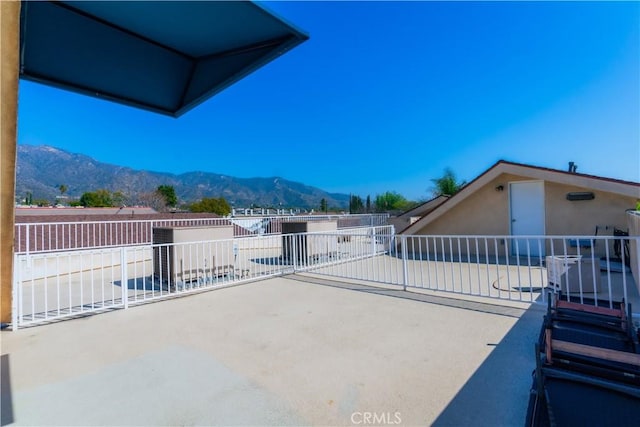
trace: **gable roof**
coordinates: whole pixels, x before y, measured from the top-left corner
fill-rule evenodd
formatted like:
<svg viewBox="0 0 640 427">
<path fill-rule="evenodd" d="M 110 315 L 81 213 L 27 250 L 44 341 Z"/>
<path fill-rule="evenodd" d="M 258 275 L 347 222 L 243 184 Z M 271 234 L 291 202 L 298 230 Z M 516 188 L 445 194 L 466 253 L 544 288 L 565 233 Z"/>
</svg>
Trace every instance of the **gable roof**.
<svg viewBox="0 0 640 427">
<path fill-rule="evenodd" d="M 426 215 L 441 204 L 445 202 L 450 196 L 446 195 L 439 195 L 418 205 L 402 213 L 397 216 L 399 218 L 404 218 L 420 216 Z"/>
<path fill-rule="evenodd" d="M 460 203 L 476 191 L 502 174 L 508 174 L 526 177 L 533 179 L 586 188 L 617 194 L 624 196 L 640 198 L 640 183 L 566 171 L 500 160 L 487 170 L 463 187 L 460 191 L 429 213 L 400 232 L 402 234 L 410 234 L 419 230 L 431 222 L 440 217 Z"/>
</svg>

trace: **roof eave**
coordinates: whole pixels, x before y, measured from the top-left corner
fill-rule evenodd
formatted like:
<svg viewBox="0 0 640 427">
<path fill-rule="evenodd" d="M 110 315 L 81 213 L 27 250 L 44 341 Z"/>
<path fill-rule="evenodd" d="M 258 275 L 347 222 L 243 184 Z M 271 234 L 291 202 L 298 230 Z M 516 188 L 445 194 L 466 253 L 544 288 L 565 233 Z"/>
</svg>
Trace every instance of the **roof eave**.
<svg viewBox="0 0 640 427">
<path fill-rule="evenodd" d="M 548 181 L 622 195 L 623 196 L 640 198 L 640 183 L 619 180 L 583 174 L 573 173 L 552 169 L 516 163 L 500 160 L 465 186 L 458 192 L 419 220 L 402 230 L 399 234 L 410 234 L 416 232 L 443 215 L 460 203 L 475 191 L 502 174 L 509 174 L 528 177 L 535 179 Z M 548 179 L 548 174 L 554 174 L 558 179 L 552 180 Z"/>
</svg>

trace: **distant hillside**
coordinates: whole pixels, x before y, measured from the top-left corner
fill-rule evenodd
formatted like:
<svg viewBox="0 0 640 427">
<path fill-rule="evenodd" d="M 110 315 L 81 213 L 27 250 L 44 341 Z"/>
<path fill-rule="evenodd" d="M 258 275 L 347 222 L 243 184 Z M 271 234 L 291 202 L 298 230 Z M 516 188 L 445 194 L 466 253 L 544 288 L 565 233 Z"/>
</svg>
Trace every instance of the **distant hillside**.
<svg viewBox="0 0 640 427">
<path fill-rule="evenodd" d="M 112 191 L 122 191 L 128 198 L 130 204 L 138 203 L 142 194 L 152 192 L 160 185 L 172 185 L 181 203 L 189 203 L 205 197 L 225 197 L 229 203 L 238 206 L 248 206 L 252 203 L 262 206 L 311 208 L 318 209 L 322 198 L 326 199 L 330 207 L 347 208 L 349 196 L 345 194 L 328 193 L 320 189 L 278 177 L 264 178 L 238 178 L 214 173 L 200 172 L 190 172 L 178 175 L 168 173 L 144 171 L 103 163 L 84 155 L 71 153 L 49 146 L 18 145 L 16 199 L 23 199 L 28 192 L 32 193 L 34 200 L 41 199 L 53 200 L 60 195 L 57 185 L 64 184 L 68 189 L 66 195 L 72 198 L 79 198 L 84 192 L 105 189 Z"/>
</svg>

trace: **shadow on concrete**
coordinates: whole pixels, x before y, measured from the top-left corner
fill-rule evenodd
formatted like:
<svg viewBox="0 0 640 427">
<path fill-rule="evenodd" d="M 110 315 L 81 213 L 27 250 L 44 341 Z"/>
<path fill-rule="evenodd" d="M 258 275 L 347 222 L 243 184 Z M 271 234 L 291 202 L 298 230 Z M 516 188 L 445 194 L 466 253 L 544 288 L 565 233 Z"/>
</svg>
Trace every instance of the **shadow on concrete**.
<svg viewBox="0 0 640 427">
<path fill-rule="evenodd" d="M 398 289 L 390 289 L 361 284 L 340 282 L 313 277 L 295 275 L 296 280 L 320 285 L 337 287 L 349 290 L 412 300 L 510 317 L 519 318 L 514 325 L 499 343 L 487 343 L 493 350 L 437 418 L 433 425 L 438 426 L 503 426 L 524 425 L 533 373 L 535 366 L 535 346 L 546 309 L 543 304 L 532 304 L 528 309 L 429 295 Z M 463 344 L 459 351 L 466 351 Z"/>
<path fill-rule="evenodd" d="M 159 291 L 161 287 L 159 281 L 155 280 L 150 276 L 145 277 L 127 279 L 127 289 L 131 290 L 148 291 L 153 291 L 151 290 Z M 114 285 L 120 287 L 122 286 L 122 281 L 118 280 L 112 282 Z"/>
<path fill-rule="evenodd" d="M 532 305 L 519 319 L 499 343 L 495 343 L 495 348 L 454 397 L 432 425 L 437 426 L 459 426 L 463 425 L 486 426 L 501 426 L 524 425 L 532 380 L 532 373 L 535 367 L 535 347 L 545 311 L 542 306 Z"/>
<path fill-rule="evenodd" d="M 437 296 L 415 292 L 409 290 L 395 289 L 375 286 L 364 284 L 343 282 L 327 279 L 296 274 L 290 276 L 297 281 L 340 288 L 342 289 L 367 293 L 390 297 L 399 298 L 427 303 L 493 314 L 519 318 L 526 310 L 521 308 L 460 299 L 447 297 Z"/>
<path fill-rule="evenodd" d="M 279 257 L 274 257 L 256 258 L 250 259 L 250 261 L 257 264 L 266 265 L 274 265 L 272 266 L 281 265 L 291 265 L 291 263 L 285 260 L 278 256 Z"/>
<path fill-rule="evenodd" d="M 542 304 L 531 306 L 508 332 L 490 355 L 469 379 L 435 421 L 434 426 L 484 425 L 488 426 L 507 425 L 524 425 L 532 380 L 532 373 L 535 368 L 536 359 L 535 344 L 538 340 L 543 318 L 546 311 Z"/>
<path fill-rule="evenodd" d="M 13 407 L 11 385 L 9 366 L 9 354 L 0 355 L 0 400 L 0 425 L 3 426 L 10 424 L 14 422 Z"/>
</svg>

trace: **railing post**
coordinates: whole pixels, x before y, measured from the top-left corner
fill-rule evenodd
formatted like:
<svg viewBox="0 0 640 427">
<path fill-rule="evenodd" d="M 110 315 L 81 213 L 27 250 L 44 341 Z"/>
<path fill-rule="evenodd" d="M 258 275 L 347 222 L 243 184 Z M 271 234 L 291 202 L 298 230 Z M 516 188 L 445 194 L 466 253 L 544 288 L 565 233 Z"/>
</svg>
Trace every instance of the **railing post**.
<svg viewBox="0 0 640 427">
<path fill-rule="evenodd" d="M 376 255 L 376 231 L 375 227 L 372 227 L 371 230 L 371 255 L 372 257 Z"/>
<path fill-rule="evenodd" d="M 388 253 L 390 256 L 392 253 L 392 246 L 395 242 L 396 235 L 394 225 L 386 226 L 387 227 L 391 227 L 387 229 L 390 234 L 387 237 L 385 234 L 385 241 L 388 245 L 388 251 L 383 246 L 383 253 Z"/>
<path fill-rule="evenodd" d="M 297 247 L 297 234 L 291 234 L 292 244 L 292 254 L 291 254 L 293 258 L 293 272 L 295 273 L 297 269 L 297 254 L 298 256 Z"/>
<path fill-rule="evenodd" d="M 16 254 L 14 254 L 14 264 L 13 271 L 12 284 L 11 317 L 11 331 L 18 331 L 18 309 L 19 303 L 18 299 L 19 291 L 18 293 L 19 279 L 19 270 L 21 266 L 19 263 L 19 256 Z"/>
<path fill-rule="evenodd" d="M 121 290 L 122 294 L 121 295 L 123 306 L 126 310 L 128 307 L 128 285 L 127 262 L 127 254 L 126 247 L 122 247 L 121 250 Z"/>
<path fill-rule="evenodd" d="M 406 291 L 408 282 L 408 262 L 407 264 L 408 256 L 407 243 L 407 239 L 406 235 L 401 235 L 401 243 L 403 274 L 403 290 Z"/>
<path fill-rule="evenodd" d="M 27 255 L 28 255 L 30 251 L 30 224 L 27 223 L 25 229 L 26 227 L 26 235 L 25 246 L 26 244 L 25 251 Z"/>
</svg>

